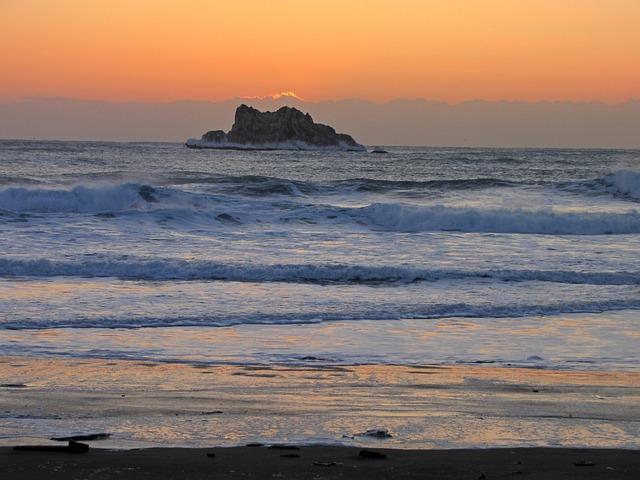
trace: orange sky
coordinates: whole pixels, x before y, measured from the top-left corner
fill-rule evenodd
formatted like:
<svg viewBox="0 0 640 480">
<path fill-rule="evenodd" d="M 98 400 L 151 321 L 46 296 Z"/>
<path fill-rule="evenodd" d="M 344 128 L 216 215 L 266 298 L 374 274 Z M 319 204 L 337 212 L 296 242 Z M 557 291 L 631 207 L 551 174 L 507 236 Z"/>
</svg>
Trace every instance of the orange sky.
<svg viewBox="0 0 640 480">
<path fill-rule="evenodd" d="M 623 102 L 631 97 L 640 98 L 640 0 L 251 0 L 0 0 L 0 102 L 35 96 L 54 96 L 121 101 L 223 100 L 238 96 L 264 95 L 271 92 L 292 91 L 308 101 L 356 98 L 382 102 L 397 98 L 422 98 L 455 102 L 471 99 L 502 100 L 558 100 Z"/>
</svg>

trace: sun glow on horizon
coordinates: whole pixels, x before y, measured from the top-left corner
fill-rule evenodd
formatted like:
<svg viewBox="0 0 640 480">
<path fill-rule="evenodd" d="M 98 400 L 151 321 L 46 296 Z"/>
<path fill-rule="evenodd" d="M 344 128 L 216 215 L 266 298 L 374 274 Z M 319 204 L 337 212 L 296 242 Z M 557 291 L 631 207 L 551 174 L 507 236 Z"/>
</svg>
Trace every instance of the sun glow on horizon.
<svg viewBox="0 0 640 480">
<path fill-rule="evenodd" d="M 294 98 L 301 101 L 306 101 L 297 95 L 292 91 L 287 91 L 289 92 L 273 93 L 262 96 L 239 96 L 239 98 L 246 99 L 257 99 L 262 100 L 270 98 L 273 99 L 279 99 L 283 97 L 287 97 Z"/>
</svg>

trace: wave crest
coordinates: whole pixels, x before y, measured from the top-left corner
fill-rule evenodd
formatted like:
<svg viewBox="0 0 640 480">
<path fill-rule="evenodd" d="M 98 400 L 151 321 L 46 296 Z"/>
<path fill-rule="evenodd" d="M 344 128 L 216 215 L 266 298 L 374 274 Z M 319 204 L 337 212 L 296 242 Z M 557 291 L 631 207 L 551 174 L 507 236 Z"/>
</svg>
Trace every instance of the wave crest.
<svg viewBox="0 0 640 480">
<path fill-rule="evenodd" d="M 590 235 L 640 233 L 640 212 L 634 211 L 620 214 L 602 213 L 572 213 L 548 211 L 500 210 L 482 210 L 474 208 L 439 206 L 426 207 L 398 204 L 374 204 L 361 209 L 361 214 L 374 226 L 388 230 L 409 232 L 426 231 L 447 231 L 570 235 Z"/>
<path fill-rule="evenodd" d="M 221 215 L 233 217 L 246 217 L 242 223 L 283 224 L 297 218 L 320 225 L 334 226 L 336 217 L 375 229 L 402 232 L 454 231 L 458 232 L 568 235 L 640 234 L 640 211 L 634 210 L 619 213 L 582 211 L 574 212 L 494 208 L 490 209 L 441 205 L 420 205 L 404 203 L 374 203 L 365 207 L 348 207 L 332 205 L 328 203 L 303 203 L 306 196 L 316 191 L 325 192 L 336 185 L 322 188 L 317 184 L 256 177 L 252 183 L 226 185 L 227 193 L 209 193 L 138 184 L 102 185 L 79 185 L 70 189 L 37 189 L 13 187 L 0 190 L 0 214 L 46 213 L 91 214 L 138 212 L 142 215 L 161 210 L 177 224 L 193 213 L 207 223 L 211 216 L 219 220 Z M 622 195 L 640 197 L 640 173 L 620 170 L 615 177 L 617 191 Z M 350 184 L 349 189 L 364 189 L 389 188 L 389 184 L 370 182 L 366 184 Z M 272 200 L 251 197 L 275 196 Z M 282 214 L 283 209 L 287 210 L 287 215 Z M 288 197 L 283 204 L 283 196 Z"/>
<path fill-rule="evenodd" d="M 613 176 L 614 184 L 618 192 L 624 195 L 632 198 L 636 200 L 640 200 L 640 172 L 628 170 L 619 170 Z"/>
<path fill-rule="evenodd" d="M 631 309 L 635 310 L 640 308 L 640 300 L 610 301 L 586 300 L 581 302 L 544 305 L 535 304 L 505 305 L 478 305 L 463 303 L 411 306 L 401 312 L 396 309 L 359 310 L 343 313 L 327 311 L 310 314 L 282 314 L 266 313 L 221 315 L 214 312 L 205 315 L 189 316 L 179 316 L 169 315 L 164 317 L 139 315 L 103 316 L 56 320 L 40 316 L 23 318 L 18 321 L 8 321 L 0 324 L 0 329 L 18 330 L 27 329 L 76 328 L 123 328 L 127 329 L 179 327 L 224 327 L 243 324 L 282 325 L 322 323 L 328 321 L 353 321 L 355 316 L 359 320 L 441 319 L 448 318 L 515 318 L 533 316 L 550 316 L 575 313 L 593 313 Z"/>
<path fill-rule="evenodd" d="M 0 205 L 2 209 L 18 213 L 30 212 L 35 213 L 86 213 L 117 212 L 131 210 L 145 210 L 149 204 L 158 202 L 158 193 L 154 188 L 148 185 L 128 184 L 116 185 L 93 186 L 79 185 L 68 190 L 58 189 L 35 189 L 20 187 L 13 187 L 0 190 Z"/>
</svg>

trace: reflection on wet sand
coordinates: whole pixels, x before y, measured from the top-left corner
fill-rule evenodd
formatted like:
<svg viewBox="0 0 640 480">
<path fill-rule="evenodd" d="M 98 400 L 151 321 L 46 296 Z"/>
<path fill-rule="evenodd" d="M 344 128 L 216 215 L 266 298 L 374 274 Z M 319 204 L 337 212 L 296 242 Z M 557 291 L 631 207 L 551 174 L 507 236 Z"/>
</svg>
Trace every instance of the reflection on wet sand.
<svg viewBox="0 0 640 480">
<path fill-rule="evenodd" d="M 0 357 L 0 401 L 4 407 L 0 415 L 0 445 L 70 434 L 107 432 L 113 435 L 99 445 L 121 447 L 167 445 L 193 446 L 236 445 L 251 441 L 375 445 L 403 448 L 441 448 L 511 446 L 569 446 L 634 447 L 640 431 L 640 373 L 565 371 L 486 367 L 400 366 L 303 367 L 225 366 L 124 361 L 37 359 L 26 357 Z M 371 428 L 387 428 L 393 436 L 383 439 L 352 436 Z M 24 388 L 6 387 L 21 384 Z"/>
</svg>

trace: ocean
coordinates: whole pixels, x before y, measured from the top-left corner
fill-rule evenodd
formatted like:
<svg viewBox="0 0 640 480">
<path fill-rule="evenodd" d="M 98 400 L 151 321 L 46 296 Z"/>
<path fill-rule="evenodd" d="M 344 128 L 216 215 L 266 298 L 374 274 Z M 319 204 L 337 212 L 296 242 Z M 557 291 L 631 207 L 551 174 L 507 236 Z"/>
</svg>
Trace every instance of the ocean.
<svg viewBox="0 0 640 480">
<path fill-rule="evenodd" d="M 0 142 L 0 444 L 36 443 L 53 436 L 107 432 L 114 436 L 100 445 L 113 447 L 240 445 L 249 441 L 379 445 L 380 439 L 356 435 L 372 428 L 390 429 L 383 445 L 401 448 L 448 448 L 502 446 L 574 446 L 637 448 L 637 375 L 640 371 L 640 150 L 477 149 L 387 147 L 389 153 L 191 150 L 180 144 L 23 141 Z"/>
<path fill-rule="evenodd" d="M 489 364 L 540 368 L 638 371 L 640 300 L 640 150 L 491 149 L 387 147 L 388 153 L 343 152 L 191 150 L 175 143 L 121 143 L 3 140 L 0 146 L 0 351 L 5 355 L 76 358 L 127 359 L 233 365 L 462 365 Z"/>
</svg>

